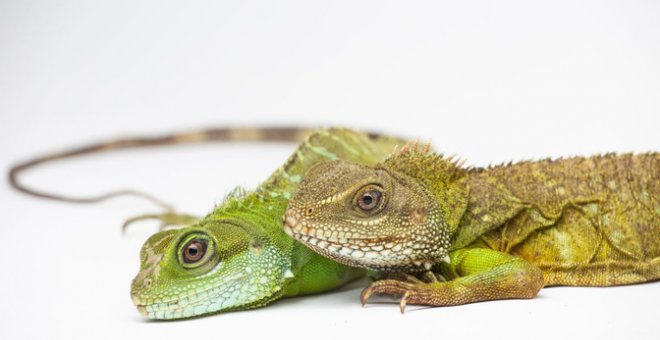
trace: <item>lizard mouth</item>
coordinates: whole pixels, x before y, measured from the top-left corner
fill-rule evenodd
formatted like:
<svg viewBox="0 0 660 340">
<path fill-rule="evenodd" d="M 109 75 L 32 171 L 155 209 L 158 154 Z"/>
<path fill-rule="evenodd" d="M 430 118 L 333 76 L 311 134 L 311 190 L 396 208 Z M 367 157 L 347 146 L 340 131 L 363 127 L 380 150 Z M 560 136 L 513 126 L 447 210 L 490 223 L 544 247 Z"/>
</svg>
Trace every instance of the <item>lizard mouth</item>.
<svg viewBox="0 0 660 340">
<path fill-rule="evenodd" d="M 330 258 L 342 264 L 374 270 L 416 270 L 429 269 L 432 264 L 426 257 L 419 258 L 414 252 L 413 240 L 404 237 L 386 236 L 368 236 L 352 233 L 348 236 L 344 233 L 334 232 L 328 233 L 328 231 L 316 227 L 308 221 L 304 220 L 301 214 L 295 209 L 290 208 L 285 212 L 284 221 L 284 232 L 289 235 L 317 253 Z"/>
<path fill-rule="evenodd" d="M 189 292 L 181 296 L 168 299 L 153 301 L 148 301 L 138 295 L 133 295 L 132 300 L 139 313 L 146 317 L 156 319 L 174 319 L 211 313 L 217 311 L 208 309 L 209 305 L 213 297 L 219 297 L 227 288 L 235 285 L 248 276 L 245 274 L 240 274 L 229 278 L 216 285 L 201 290 Z M 186 309 L 191 309 L 191 315 L 184 315 Z"/>
<path fill-rule="evenodd" d="M 295 209 L 286 209 L 284 220 L 284 229 L 285 233 L 302 242 L 312 249 L 326 250 L 330 253 L 338 252 L 342 248 L 352 242 L 352 239 L 343 237 L 332 237 L 331 234 L 324 236 L 324 231 L 314 227 L 313 225 L 309 225 Z"/>
<path fill-rule="evenodd" d="M 331 246 L 340 247 L 356 241 L 360 241 L 365 242 L 370 241 L 354 238 L 344 237 L 344 235 L 332 234 L 331 232 L 326 235 L 326 231 L 318 228 L 303 219 L 301 215 L 294 209 L 289 208 L 285 213 L 284 222 L 284 229 L 285 233 L 294 238 L 301 241 L 310 246 L 313 246 L 317 248 L 325 249 Z"/>
<path fill-rule="evenodd" d="M 371 269 L 382 267 L 380 262 L 391 256 L 397 257 L 397 252 L 401 250 L 400 240 L 396 240 L 391 237 L 368 237 L 353 234 L 349 237 L 342 233 L 330 233 L 315 227 L 307 221 L 303 220 L 301 214 L 294 209 L 289 208 L 285 213 L 284 220 L 284 232 L 321 255 L 326 256 L 346 265 L 362 267 Z"/>
</svg>

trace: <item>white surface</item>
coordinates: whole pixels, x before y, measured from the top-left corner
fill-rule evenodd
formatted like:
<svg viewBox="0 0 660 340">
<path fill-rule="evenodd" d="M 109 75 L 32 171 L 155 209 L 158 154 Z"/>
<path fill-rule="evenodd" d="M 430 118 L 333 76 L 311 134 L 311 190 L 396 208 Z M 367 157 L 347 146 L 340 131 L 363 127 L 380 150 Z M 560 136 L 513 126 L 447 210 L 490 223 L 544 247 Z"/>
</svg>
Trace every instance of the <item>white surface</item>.
<svg viewBox="0 0 660 340">
<path fill-rule="evenodd" d="M 298 2 L 210 1 L 173 5 L 162 2 L 18 1 L 0 1 L 0 161 L 3 167 L 36 154 L 102 138 L 226 124 L 339 124 L 432 139 L 438 149 L 464 156 L 473 166 L 510 160 L 613 151 L 660 150 L 660 3 L 656 1 L 555 1 L 542 4 L 518 1 L 387 2 Z M 13 192 L 3 181 L 0 196 L 2 223 L 0 230 L 0 339 L 148 338 L 169 339 L 210 338 L 428 339 L 466 337 L 558 339 L 609 338 L 658 339 L 657 307 L 660 283 L 602 289 L 576 288 L 546 288 L 535 300 L 490 302 L 452 308 L 418 309 L 401 316 L 396 305 L 380 304 L 361 308 L 357 302 L 360 284 L 342 292 L 283 301 L 259 310 L 219 315 L 180 322 L 146 322 L 133 307 L 128 295 L 130 281 L 137 270 L 139 246 L 155 228 L 150 224 L 138 226 L 123 238 L 118 227 L 126 217 L 155 209 L 146 203 L 128 199 L 95 206 L 75 206 L 33 199 Z M 292 146 L 217 145 L 125 152 L 54 165 L 28 174 L 24 180 L 41 187 L 68 193 L 96 193 L 121 186 L 142 189 L 175 203 L 182 211 L 203 214 L 235 184 L 255 185 L 283 162 Z"/>
</svg>

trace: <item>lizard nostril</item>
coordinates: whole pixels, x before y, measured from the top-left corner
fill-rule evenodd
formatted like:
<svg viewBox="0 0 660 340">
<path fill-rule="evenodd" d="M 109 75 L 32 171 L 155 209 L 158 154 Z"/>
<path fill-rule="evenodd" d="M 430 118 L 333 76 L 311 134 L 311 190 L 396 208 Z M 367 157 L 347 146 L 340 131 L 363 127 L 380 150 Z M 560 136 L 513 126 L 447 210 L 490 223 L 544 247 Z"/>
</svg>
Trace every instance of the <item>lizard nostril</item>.
<svg viewBox="0 0 660 340">
<path fill-rule="evenodd" d="M 310 215 L 313 213 L 313 208 L 308 208 L 307 210 L 307 214 Z"/>
<path fill-rule="evenodd" d="M 145 279 L 145 285 L 148 287 L 150 287 L 152 283 L 152 280 L 150 278 L 146 278 L 148 279 Z"/>
</svg>

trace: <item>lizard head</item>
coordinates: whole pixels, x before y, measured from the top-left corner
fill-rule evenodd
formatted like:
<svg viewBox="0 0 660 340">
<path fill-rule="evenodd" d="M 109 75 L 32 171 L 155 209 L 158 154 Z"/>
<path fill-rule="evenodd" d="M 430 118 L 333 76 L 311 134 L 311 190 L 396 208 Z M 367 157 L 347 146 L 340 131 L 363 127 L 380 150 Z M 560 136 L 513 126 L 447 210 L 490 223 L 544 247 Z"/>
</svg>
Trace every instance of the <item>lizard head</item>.
<svg viewBox="0 0 660 340">
<path fill-rule="evenodd" d="M 442 218 L 438 204 L 432 193 L 415 179 L 382 165 L 371 167 L 343 161 L 331 161 L 317 164 L 308 171 L 291 200 L 284 218 L 284 231 L 318 253 L 348 265 L 378 270 L 418 270 L 429 269 L 432 264 L 446 257 L 449 245 L 450 234 Z"/>
<path fill-rule="evenodd" d="M 250 221 L 229 218 L 217 220 L 204 220 L 194 225 L 179 229 L 162 231 L 151 236 L 143 246 L 140 254 L 141 264 L 139 273 L 132 282 L 131 295 L 134 303 L 140 312 L 149 318 L 160 319 L 176 319 L 230 310 L 260 307 L 281 296 L 292 275 L 290 268 L 290 258 L 258 228 L 254 228 Z"/>
</svg>

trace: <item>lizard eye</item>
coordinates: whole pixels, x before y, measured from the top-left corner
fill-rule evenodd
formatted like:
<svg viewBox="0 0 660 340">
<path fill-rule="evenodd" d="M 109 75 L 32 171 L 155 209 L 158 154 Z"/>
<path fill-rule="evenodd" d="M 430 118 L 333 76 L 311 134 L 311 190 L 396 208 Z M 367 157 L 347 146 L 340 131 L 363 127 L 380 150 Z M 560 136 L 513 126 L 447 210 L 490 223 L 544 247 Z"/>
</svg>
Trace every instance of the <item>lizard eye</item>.
<svg viewBox="0 0 660 340">
<path fill-rule="evenodd" d="M 378 207 L 381 201 L 382 195 L 380 191 L 375 189 L 370 189 L 361 193 L 358 199 L 357 204 L 360 209 L 364 211 L 371 211 L 377 207 Z"/>
<path fill-rule="evenodd" d="M 206 253 L 208 246 L 208 241 L 201 239 L 191 239 L 183 248 L 183 252 L 182 256 L 184 263 L 195 263 L 199 261 L 203 258 Z"/>
<path fill-rule="evenodd" d="M 215 248 L 213 239 L 202 233 L 189 234 L 189 235 L 181 240 L 177 256 L 180 264 L 186 269 L 195 269 L 204 266 L 206 268 L 209 263 L 216 263 Z"/>
</svg>

